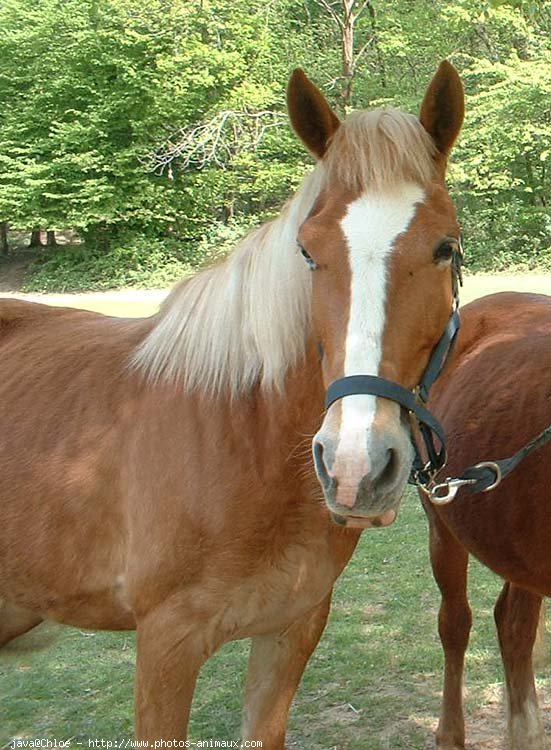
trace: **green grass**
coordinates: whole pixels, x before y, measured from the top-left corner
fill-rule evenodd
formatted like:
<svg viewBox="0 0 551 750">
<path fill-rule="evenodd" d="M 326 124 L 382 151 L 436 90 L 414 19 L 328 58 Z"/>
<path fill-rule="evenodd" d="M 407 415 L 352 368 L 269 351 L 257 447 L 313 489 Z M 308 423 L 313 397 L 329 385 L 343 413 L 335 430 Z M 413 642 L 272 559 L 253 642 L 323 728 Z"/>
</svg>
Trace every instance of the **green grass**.
<svg viewBox="0 0 551 750">
<path fill-rule="evenodd" d="M 332 613 L 327 629 L 308 667 L 293 707 L 289 728 L 290 746 L 296 750 L 393 750 L 430 747 L 439 704 L 442 658 L 436 630 L 436 613 L 439 600 L 428 563 L 425 518 L 416 495 L 409 494 L 397 522 L 389 529 L 364 532 L 355 556 L 338 583 Z M 134 634 L 89 633 L 47 624 L 0 651 L 0 675 L 3 719 L 0 725 L 0 747 L 13 736 L 85 740 L 132 736 L 132 685 L 134 653 Z M 193 738 L 238 738 L 242 687 L 247 653 L 246 642 L 229 644 L 210 660 L 201 674 L 194 704 L 191 732 Z M 491 612 L 500 583 L 489 571 L 474 563 L 471 578 L 471 591 L 475 622 L 467 664 L 467 709 L 469 715 L 488 701 L 502 677 Z M 499 737 L 503 730 L 503 717 L 494 715 L 492 730 Z"/>
</svg>

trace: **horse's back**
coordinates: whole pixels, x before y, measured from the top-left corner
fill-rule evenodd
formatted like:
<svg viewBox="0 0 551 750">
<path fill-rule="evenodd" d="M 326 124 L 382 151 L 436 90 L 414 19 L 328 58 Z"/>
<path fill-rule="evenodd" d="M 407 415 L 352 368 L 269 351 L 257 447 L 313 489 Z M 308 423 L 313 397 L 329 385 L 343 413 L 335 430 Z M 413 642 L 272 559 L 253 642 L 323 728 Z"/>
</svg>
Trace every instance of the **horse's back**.
<svg viewBox="0 0 551 750">
<path fill-rule="evenodd" d="M 530 397 L 545 388 L 551 362 L 551 297 L 539 294 L 503 292 L 475 300 L 461 309 L 461 327 L 455 348 L 441 378 L 436 382 L 430 400 L 431 407 L 438 413 L 445 413 L 448 421 L 452 412 L 456 414 L 459 426 L 463 421 L 465 403 L 469 402 L 471 411 L 487 409 L 497 399 L 518 401 L 525 393 L 525 383 L 531 386 Z"/>
<path fill-rule="evenodd" d="M 56 307 L 45 304 L 28 301 L 10 297 L 0 298 L 0 321 L 4 324 L 23 322 L 27 320 L 41 318 L 67 312 L 68 308 Z"/>
<path fill-rule="evenodd" d="M 5 297 L 0 299 L 0 347 L 9 334 L 14 334 L 29 325 L 40 325 L 53 319 L 65 316 L 73 311 L 69 308 L 56 307 L 44 304 L 22 300 L 15 298 Z"/>
<path fill-rule="evenodd" d="M 128 358 L 149 327 L 148 321 L 123 320 L 87 311 L 9 299 L 0 301 L 0 408 L 4 424 L 8 414 L 34 406 L 39 410 L 40 404 L 49 412 L 48 405 L 55 409 L 63 402 L 69 402 L 75 407 L 87 400 L 97 400 L 102 395 L 107 396 L 128 379 Z M 76 408 L 64 413 L 64 419 L 69 421 Z"/>
<path fill-rule="evenodd" d="M 461 330 L 456 351 L 455 362 L 466 350 L 479 345 L 486 345 L 496 336 L 504 335 L 518 339 L 543 332 L 551 332 L 551 297 L 543 294 L 510 292 L 501 292 L 479 298 L 461 308 Z"/>
<path fill-rule="evenodd" d="M 495 460 L 509 457 L 551 423 L 551 297 L 533 294 L 501 293 L 479 299 L 462 309 L 462 326 L 455 352 L 441 379 L 435 386 L 428 406 L 443 423 L 447 438 L 449 461 L 446 471 L 447 476 L 459 476 L 468 466 L 483 460 Z M 548 551 L 551 546 L 551 464 L 548 445 L 528 458 L 492 492 L 472 494 L 463 489 L 451 505 L 436 509 L 425 503 L 430 515 L 437 513 L 465 546 L 498 574 L 526 586 L 530 583 L 544 593 L 551 594 L 551 566 L 548 562 Z"/>
</svg>

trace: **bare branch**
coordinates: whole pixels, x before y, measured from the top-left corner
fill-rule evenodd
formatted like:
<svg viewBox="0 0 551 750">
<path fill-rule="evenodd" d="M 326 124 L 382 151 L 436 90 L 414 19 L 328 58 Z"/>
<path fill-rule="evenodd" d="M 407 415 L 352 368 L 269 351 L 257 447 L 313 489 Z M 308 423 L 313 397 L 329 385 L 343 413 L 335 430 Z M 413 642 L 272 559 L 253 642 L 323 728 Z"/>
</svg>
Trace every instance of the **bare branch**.
<svg viewBox="0 0 551 750">
<path fill-rule="evenodd" d="M 171 167 L 172 163 L 177 160 L 179 167 L 185 170 L 191 166 L 201 169 L 213 163 L 223 169 L 227 168 L 234 157 L 244 150 L 256 151 L 267 130 L 281 125 L 285 119 L 280 113 L 269 111 L 249 112 L 226 110 L 214 115 L 210 120 L 183 128 L 169 135 L 164 143 L 141 160 L 149 171 L 162 174 Z"/>
<path fill-rule="evenodd" d="M 339 84 L 344 78 L 344 76 L 340 75 L 330 79 L 325 85 L 324 88 L 331 91 L 335 89 L 338 83 Z"/>
<path fill-rule="evenodd" d="M 356 14 L 355 19 L 357 20 L 368 6 L 370 9 L 370 14 L 373 15 L 373 9 L 371 0 L 364 0 L 361 7 L 360 8 Z"/>
<path fill-rule="evenodd" d="M 345 12 L 344 15 L 344 27 L 349 25 L 353 26 L 356 20 L 357 15 L 353 15 L 354 7 L 357 0 L 342 0 L 342 5 Z"/>
<path fill-rule="evenodd" d="M 316 4 L 321 7 L 329 13 L 335 23 L 342 29 L 344 26 L 342 19 L 338 15 L 335 10 L 330 3 L 326 0 L 315 0 Z"/>
<path fill-rule="evenodd" d="M 354 58 L 354 68 L 355 68 L 359 61 L 361 57 L 365 52 L 370 45 L 374 42 L 374 38 L 373 36 L 368 39 L 356 54 Z"/>
</svg>

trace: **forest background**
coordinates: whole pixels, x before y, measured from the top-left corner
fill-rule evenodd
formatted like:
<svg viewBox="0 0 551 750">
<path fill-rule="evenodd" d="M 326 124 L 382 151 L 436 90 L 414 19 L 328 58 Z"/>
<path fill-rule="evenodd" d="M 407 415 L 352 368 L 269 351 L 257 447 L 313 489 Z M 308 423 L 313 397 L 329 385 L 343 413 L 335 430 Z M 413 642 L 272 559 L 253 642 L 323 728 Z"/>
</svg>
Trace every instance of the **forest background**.
<svg viewBox="0 0 551 750">
<path fill-rule="evenodd" d="M 1 0 L 0 17 L 0 257 L 14 255 L 22 243 L 40 245 L 26 288 L 44 291 L 163 285 L 227 251 L 246 230 L 275 214 L 313 163 L 292 133 L 285 112 L 285 89 L 290 71 L 298 65 L 307 71 L 341 116 L 354 109 L 392 105 L 417 113 L 424 91 L 440 60 L 447 58 L 459 69 L 467 93 L 467 116 L 448 177 L 463 227 L 470 270 L 551 270 L 551 2 L 484 0 L 87 0 Z"/>
</svg>

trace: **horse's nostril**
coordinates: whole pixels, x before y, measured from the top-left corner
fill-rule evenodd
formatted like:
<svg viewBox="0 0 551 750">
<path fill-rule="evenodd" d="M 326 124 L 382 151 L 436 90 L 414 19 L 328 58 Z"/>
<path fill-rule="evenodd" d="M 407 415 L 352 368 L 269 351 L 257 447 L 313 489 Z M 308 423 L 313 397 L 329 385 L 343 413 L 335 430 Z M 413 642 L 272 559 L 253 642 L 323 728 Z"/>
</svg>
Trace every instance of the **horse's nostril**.
<svg viewBox="0 0 551 750">
<path fill-rule="evenodd" d="M 316 440 L 315 442 L 314 440 L 314 455 L 316 459 L 317 460 L 322 461 L 323 459 L 323 444 L 320 442 Z"/>
<path fill-rule="evenodd" d="M 327 446 L 320 440 L 314 440 L 313 449 L 314 463 L 318 477 L 322 484 L 326 487 L 334 482 L 330 474 L 327 464 L 327 458 L 331 453 L 331 449 L 327 450 Z"/>
<path fill-rule="evenodd" d="M 392 448 L 388 448 L 386 456 L 386 464 L 383 469 L 377 480 L 380 484 L 384 485 L 392 482 L 398 465 L 398 458 L 396 450 Z"/>
<path fill-rule="evenodd" d="M 324 449 L 323 443 L 316 440 L 313 447 L 314 459 L 316 469 L 319 475 L 323 475 L 324 478 L 328 478 L 328 474 L 323 457 Z"/>
</svg>

